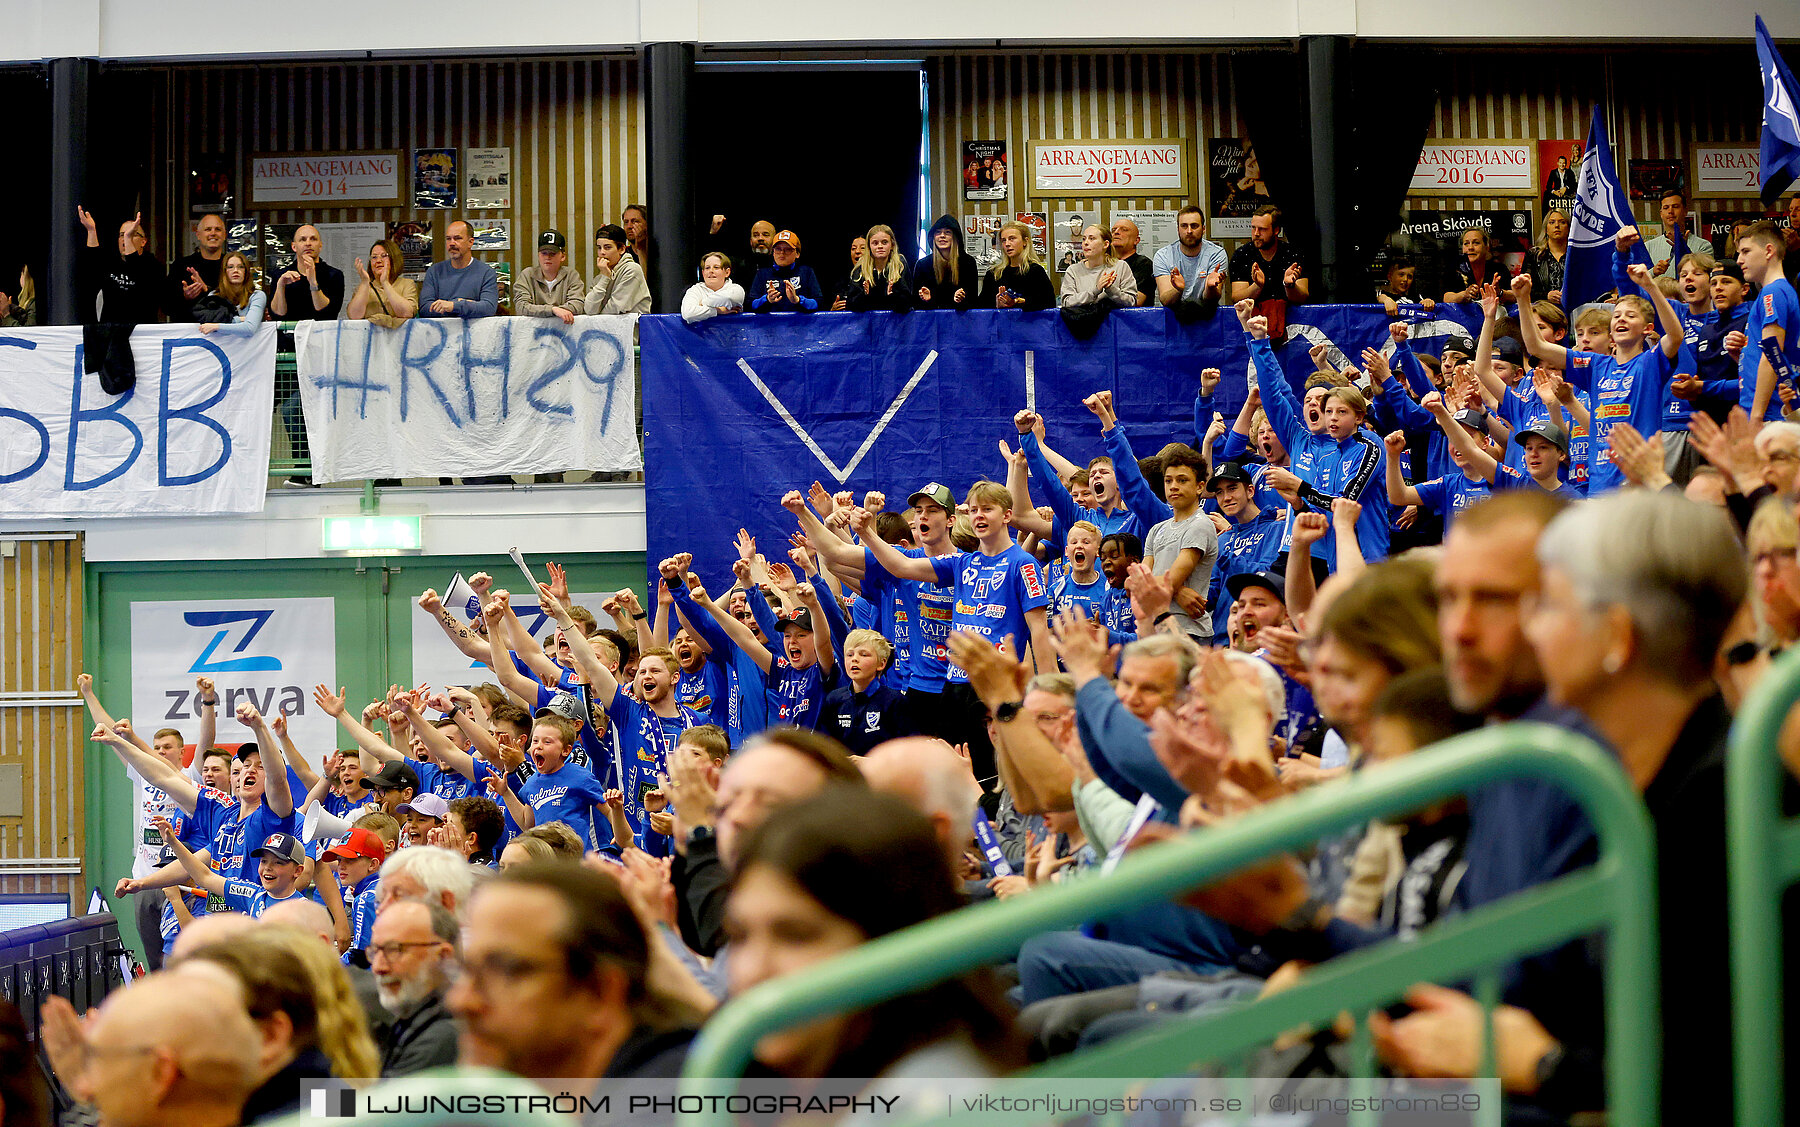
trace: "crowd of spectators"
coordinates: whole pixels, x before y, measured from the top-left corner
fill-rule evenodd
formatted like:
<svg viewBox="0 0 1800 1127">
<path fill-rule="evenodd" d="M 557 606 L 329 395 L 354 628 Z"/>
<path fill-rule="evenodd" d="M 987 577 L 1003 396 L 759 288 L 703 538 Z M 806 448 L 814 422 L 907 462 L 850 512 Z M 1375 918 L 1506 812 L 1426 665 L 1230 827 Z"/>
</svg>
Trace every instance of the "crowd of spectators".
<svg viewBox="0 0 1800 1127">
<path fill-rule="evenodd" d="M 1141 259 L 1134 227 L 1087 228 L 1060 295 L 1072 331 L 1092 310 L 1156 302 L 1184 317 L 1235 317 L 1258 379 L 1234 421 L 1213 411 L 1219 370 L 1199 376 L 1192 439 L 1140 457 L 1107 390 L 1085 398 L 1098 434 L 1050 433 L 1033 410 L 1013 414 L 1016 439 L 952 485 L 923 481 L 902 507 L 794 480 L 777 499 L 793 539 L 770 554 L 740 530 L 732 576 L 697 576 L 687 553 L 661 560 L 650 607 L 631 589 L 576 606 L 562 568 L 517 595 L 476 574 L 471 613 L 426 590 L 418 603 L 490 681 L 351 694 L 320 684 L 313 702 L 342 727 L 344 749 L 297 746 L 283 717 L 235 707 L 247 743 L 218 744 L 219 684 L 199 677 L 200 731 L 139 733 L 80 678 L 94 731 L 135 785 L 134 868 L 114 889 L 132 901 L 152 975 L 84 1019 L 52 999 L 43 1036 L 58 1078 L 110 1122 L 153 1106 L 190 1124 L 230 1105 L 248 1122 L 296 1107 L 304 1077 L 363 1083 L 458 1061 L 561 1082 L 676 1076 L 695 1033 L 729 999 L 887 934 L 976 903 L 1109 876 L 1119 857 L 1365 773 L 1480 725 L 1532 719 L 1580 733 L 1617 758 L 1655 825 L 1661 918 L 1665 1122 L 1722 1120 L 1723 1088 L 1682 1079 L 1730 1075 L 1723 749 L 1733 710 L 1772 656 L 1800 637 L 1800 422 L 1790 421 L 1800 363 L 1800 302 L 1783 272 L 1800 254 L 1775 222 L 1747 226 L 1728 261 L 1696 248 L 1634 264 L 1635 227 L 1617 237 L 1618 293 L 1575 311 L 1538 292 L 1557 263 L 1496 268 L 1478 231 L 1464 239 L 1466 283 L 1441 298 L 1480 306 L 1481 331 L 1417 352 L 1402 317 L 1293 388 L 1278 357 L 1287 309 L 1311 295 L 1305 268 L 1266 207 L 1235 255 L 1206 240 L 1197 208 L 1180 213 L 1177 241 Z M 1036 934 L 1006 963 L 759 1042 L 757 1065 L 774 1077 L 982 1077 L 1290 987 L 1321 961 L 1391 941 L 1592 864 L 1596 833 L 1571 799 L 1532 783 L 1507 783 L 1348 835 L 1078 931 Z M 910 267 L 886 226 L 869 230 L 842 292 L 827 299 L 791 231 L 757 223 L 748 256 L 709 250 L 682 308 L 691 321 L 746 311 L 1049 307 L 1052 289 L 1023 226 L 1001 229 L 1002 262 L 980 277 L 948 215 Z M 1605 1108 L 1604 949 L 1578 941 L 1504 968 L 1492 1062 L 1513 1109 L 1556 1123 Z M 1420 984 L 1369 1024 L 1381 1066 L 1396 1076 L 1475 1076 L 1487 1017 L 1460 983 Z M 602 226 L 588 290 L 554 230 L 513 286 L 514 314 L 561 318 L 646 304 L 644 213 L 635 227 Z M 416 294 L 396 277 L 397 247 L 373 246 L 349 307 L 367 317 L 492 315 L 498 287 L 458 222 Z M 123 224 L 106 296 L 147 319 L 176 302 L 224 329 L 209 300 L 257 304 L 205 219 L 199 252 L 167 274 L 144 263 L 141 225 Z M 271 316 L 335 315 L 345 284 L 305 227 L 265 303 Z M 1329 1075 L 1351 1059 L 1348 1034 L 1328 1025 L 1253 1053 L 1251 1074 Z M 556 624 L 539 644 L 514 607 L 533 607 Z M 718 513 L 720 538 L 748 514 Z"/>
</svg>

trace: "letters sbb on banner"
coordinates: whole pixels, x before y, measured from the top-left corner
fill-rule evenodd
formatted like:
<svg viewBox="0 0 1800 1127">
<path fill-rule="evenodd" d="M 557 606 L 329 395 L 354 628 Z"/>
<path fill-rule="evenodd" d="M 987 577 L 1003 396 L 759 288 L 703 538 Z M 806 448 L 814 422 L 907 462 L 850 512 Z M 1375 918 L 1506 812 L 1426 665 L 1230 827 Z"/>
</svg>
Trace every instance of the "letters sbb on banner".
<svg viewBox="0 0 1800 1127">
<path fill-rule="evenodd" d="M 276 329 L 268 324 L 252 332 L 229 328 L 206 337 L 193 325 L 137 326 L 130 339 L 137 375 L 136 386 L 117 396 L 102 391 L 98 375 L 83 375 L 83 330 L 79 327 L 0 330 L 0 517 L 196 515 L 261 511 L 264 505 L 273 405 Z"/>
</svg>

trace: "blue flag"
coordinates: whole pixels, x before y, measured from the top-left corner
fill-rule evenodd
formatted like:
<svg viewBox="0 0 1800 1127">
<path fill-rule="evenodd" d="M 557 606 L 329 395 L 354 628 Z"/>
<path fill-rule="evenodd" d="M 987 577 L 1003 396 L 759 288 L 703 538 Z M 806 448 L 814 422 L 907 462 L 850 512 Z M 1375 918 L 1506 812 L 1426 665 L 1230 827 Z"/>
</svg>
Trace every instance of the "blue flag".
<svg viewBox="0 0 1800 1127">
<path fill-rule="evenodd" d="M 1760 162 L 1762 203 L 1772 207 L 1782 192 L 1800 176 L 1800 89 L 1759 14 L 1756 18 L 1756 38 L 1763 89 L 1762 129 Z"/>
<path fill-rule="evenodd" d="M 1571 313 L 1579 306 L 1592 301 L 1614 288 L 1611 259 L 1618 230 L 1633 223 L 1628 199 L 1618 179 L 1602 114 L 1602 107 L 1597 103 L 1593 110 L 1587 147 L 1582 159 L 1573 211 L 1563 290 L 1563 308 Z"/>
</svg>

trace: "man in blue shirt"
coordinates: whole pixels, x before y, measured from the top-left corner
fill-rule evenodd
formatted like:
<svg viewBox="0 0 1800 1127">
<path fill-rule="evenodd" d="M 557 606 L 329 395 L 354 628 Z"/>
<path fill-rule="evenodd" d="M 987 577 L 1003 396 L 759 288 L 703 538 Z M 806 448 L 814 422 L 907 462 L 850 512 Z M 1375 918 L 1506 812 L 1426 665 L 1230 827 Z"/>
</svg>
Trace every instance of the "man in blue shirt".
<svg viewBox="0 0 1800 1127">
<path fill-rule="evenodd" d="M 1569 383 L 1589 394 L 1592 410 L 1589 496 L 1599 496 L 1625 484 L 1624 474 L 1612 463 L 1607 437 L 1616 423 L 1626 420 L 1642 435 L 1660 431 L 1663 397 L 1684 335 L 1680 317 L 1662 291 L 1650 283 L 1648 267 L 1636 262 L 1629 267 L 1630 277 L 1649 294 L 1649 300 L 1635 295 L 1620 296 L 1611 316 L 1612 355 L 1570 349 L 1544 340 L 1537 330 L 1536 318 L 1521 318 L 1520 326 L 1527 348 L 1543 362 L 1564 372 Z M 1522 306 L 1530 300 L 1530 276 L 1522 274 L 1512 280 L 1512 293 Z M 1663 335 L 1655 347 L 1646 347 L 1653 312 Z"/>
<path fill-rule="evenodd" d="M 499 292 L 498 276 L 490 265 L 473 259 L 473 238 L 471 225 L 462 219 L 448 223 L 445 234 L 446 259 L 428 268 L 420 288 L 419 306 L 421 313 L 442 317 L 478 318 L 494 316 L 498 310 Z"/>
<path fill-rule="evenodd" d="M 1228 273 L 1229 260 L 1224 248 L 1204 238 L 1205 214 L 1199 207 L 1188 205 L 1177 214 L 1177 241 L 1159 249 L 1152 259 L 1152 271 L 1155 279 L 1157 300 L 1164 306 L 1176 310 L 1178 315 L 1191 308 L 1197 316 L 1203 305 L 1209 304 L 1215 308 L 1222 296 Z"/>
<path fill-rule="evenodd" d="M 1775 388 L 1782 380 L 1791 383 L 1800 375 L 1800 297 L 1782 272 L 1787 234 L 1771 220 L 1764 220 L 1751 225 L 1738 239 L 1737 261 L 1746 281 L 1757 288 L 1746 331 L 1747 341 L 1740 362 L 1740 402 L 1754 420 L 1780 418 L 1781 402 Z"/>
</svg>

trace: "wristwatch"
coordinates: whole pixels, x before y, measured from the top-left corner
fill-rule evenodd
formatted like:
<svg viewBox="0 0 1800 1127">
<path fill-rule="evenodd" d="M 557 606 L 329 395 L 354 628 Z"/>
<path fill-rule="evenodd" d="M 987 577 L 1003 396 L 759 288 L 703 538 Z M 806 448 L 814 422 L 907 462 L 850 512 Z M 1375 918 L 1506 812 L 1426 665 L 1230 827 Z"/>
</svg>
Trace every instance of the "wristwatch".
<svg viewBox="0 0 1800 1127">
<path fill-rule="evenodd" d="M 995 710 L 995 719 L 997 723 L 1009 723 L 1018 717 L 1023 708 L 1022 701 L 1009 701 L 998 706 Z"/>
</svg>

